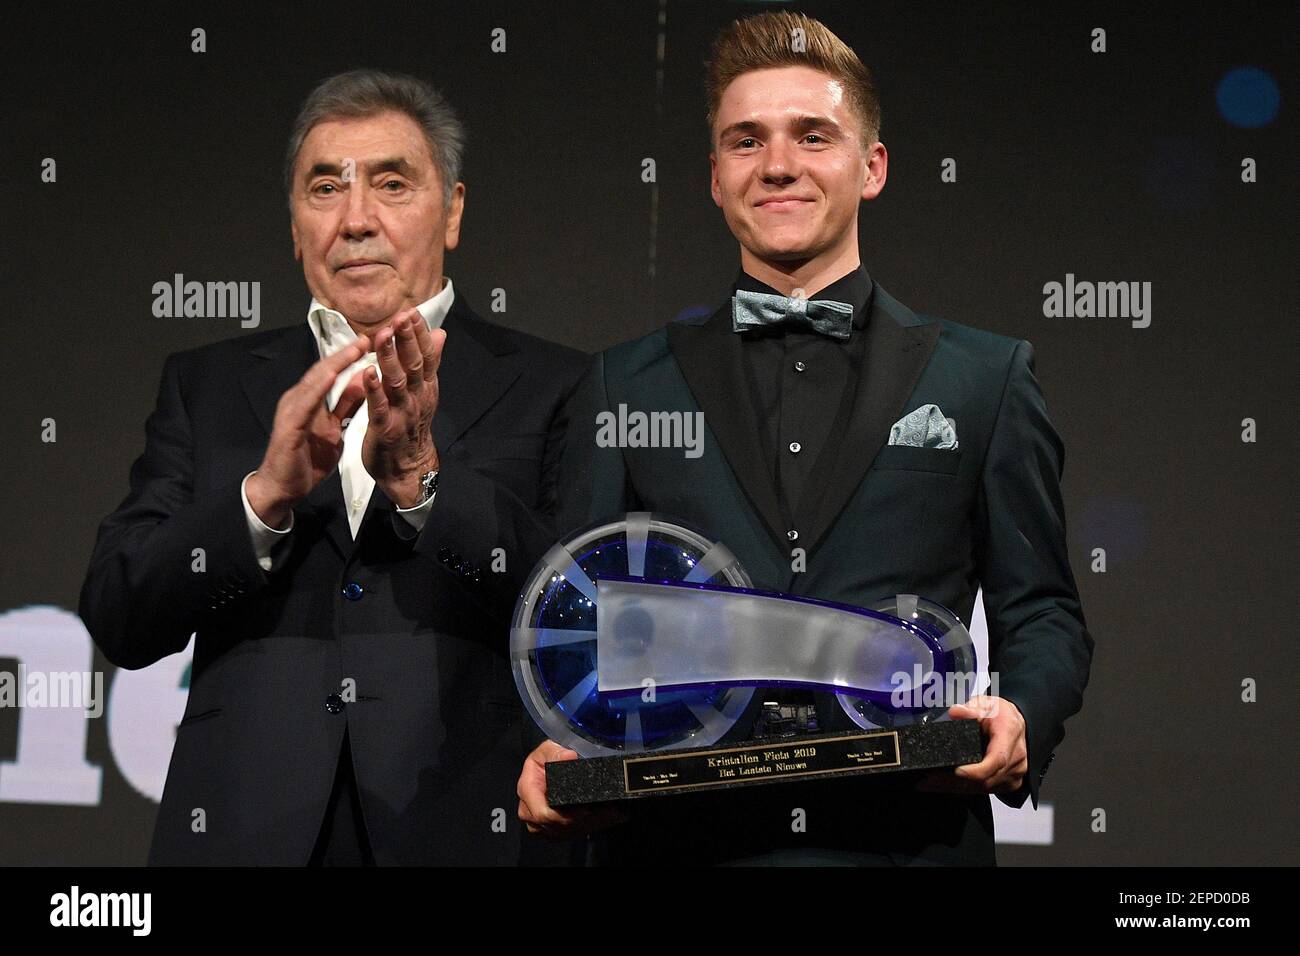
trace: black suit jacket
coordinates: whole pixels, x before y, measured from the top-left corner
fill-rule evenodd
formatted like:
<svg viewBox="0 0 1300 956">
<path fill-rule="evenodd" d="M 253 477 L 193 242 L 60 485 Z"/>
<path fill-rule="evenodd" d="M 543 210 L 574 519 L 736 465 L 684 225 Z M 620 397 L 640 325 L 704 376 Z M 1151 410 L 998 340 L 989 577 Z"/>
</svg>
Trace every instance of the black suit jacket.
<svg viewBox="0 0 1300 956">
<path fill-rule="evenodd" d="M 1034 800 L 1066 719 L 1080 707 L 1093 649 L 1070 568 L 1059 482 L 1065 453 L 1033 374 L 1031 344 L 915 313 L 876 284 L 865 329 L 866 358 L 846 433 L 835 436 L 821 495 L 785 528 L 756 410 L 746 388 L 739 337 L 731 331 L 729 303 L 712 316 L 674 324 L 597 356 L 573 403 L 571 438 L 564 456 L 560 526 L 564 531 L 632 509 L 682 518 L 731 548 L 758 587 L 860 606 L 897 593 L 914 593 L 952 609 L 967 623 L 981 583 L 988 618 L 991 668 L 1000 674 L 999 694 L 1015 703 L 1025 717 L 1030 768 L 1025 786 L 1009 802 Z M 711 862 L 812 847 L 882 854 L 899 861 L 994 863 L 995 857 L 989 797 L 920 794 L 900 775 L 635 801 L 633 821 L 596 841 L 610 860 L 626 862 Z M 704 454 L 686 459 L 681 449 L 597 447 L 592 437 L 594 415 L 625 403 L 629 410 L 704 412 Z M 956 421 L 958 450 L 888 446 L 892 423 L 927 402 Z M 823 729 L 853 729 L 830 695 L 816 696 Z M 807 552 L 807 571 L 791 568 L 795 545 Z M 792 832 L 792 812 L 805 810 L 807 832 Z"/>
<path fill-rule="evenodd" d="M 118 667 L 139 668 L 182 649 L 196 633 L 190 695 L 174 748 L 149 860 L 154 864 L 305 864 L 319 832 L 346 727 L 350 733 L 360 798 L 376 861 L 381 864 L 515 863 L 520 849 L 515 785 L 530 738 L 508 662 L 508 620 L 522 580 L 554 538 L 554 481 L 565 425 L 562 409 L 584 367 L 582 354 L 476 318 L 458 293 L 443 325 L 447 334 L 433 434 L 441 459 L 440 484 L 426 523 L 417 535 L 377 485 L 355 542 L 350 533 L 337 469 L 294 508 L 291 555 L 270 575 L 257 564 L 240 494 L 240 481 L 262 461 L 279 397 L 320 357 L 307 324 L 243 336 L 173 355 L 165 363 L 156 408 L 146 423 L 146 448 L 131 468 L 129 495 L 101 525 L 81 596 L 80 614 L 103 654 Z"/>
</svg>

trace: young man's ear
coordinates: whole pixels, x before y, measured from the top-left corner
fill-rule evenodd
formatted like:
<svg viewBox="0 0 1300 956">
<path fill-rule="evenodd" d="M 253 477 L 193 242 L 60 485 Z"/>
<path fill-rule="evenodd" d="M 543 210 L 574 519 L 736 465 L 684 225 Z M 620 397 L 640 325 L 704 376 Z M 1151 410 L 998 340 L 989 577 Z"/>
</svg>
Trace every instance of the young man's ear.
<svg viewBox="0 0 1300 956">
<path fill-rule="evenodd" d="M 710 188 L 712 199 L 719 208 L 723 206 L 718 179 L 717 164 L 715 152 L 710 152 L 709 157 L 711 176 Z"/>
<path fill-rule="evenodd" d="M 866 172 L 863 189 L 861 195 L 861 200 L 870 200 L 876 198 L 883 189 L 887 178 L 887 167 L 888 163 L 887 150 L 882 142 L 876 141 L 869 150 L 865 161 L 866 167 Z"/>
</svg>

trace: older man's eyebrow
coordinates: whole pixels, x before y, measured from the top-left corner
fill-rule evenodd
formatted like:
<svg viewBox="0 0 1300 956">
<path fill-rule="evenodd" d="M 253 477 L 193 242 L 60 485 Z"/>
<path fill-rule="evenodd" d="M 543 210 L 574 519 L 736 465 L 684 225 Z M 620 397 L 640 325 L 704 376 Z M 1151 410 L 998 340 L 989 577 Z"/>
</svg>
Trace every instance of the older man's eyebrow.
<svg viewBox="0 0 1300 956">
<path fill-rule="evenodd" d="M 366 164 L 362 167 L 362 171 L 370 175 L 386 172 L 397 172 L 414 179 L 416 175 L 415 167 L 403 157 L 399 156 L 381 158 Z M 342 164 L 329 162 L 316 162 L 309 167 L 306 178 L 308 182 L 318 176 L 341 176 L 343 171 Z"/>
</svg>

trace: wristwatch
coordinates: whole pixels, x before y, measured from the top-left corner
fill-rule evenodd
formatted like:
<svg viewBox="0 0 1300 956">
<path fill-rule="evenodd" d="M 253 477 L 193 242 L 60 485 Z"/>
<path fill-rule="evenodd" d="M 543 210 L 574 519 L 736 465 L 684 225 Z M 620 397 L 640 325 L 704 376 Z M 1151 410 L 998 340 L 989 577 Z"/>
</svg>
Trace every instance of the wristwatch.
<svg viewBox="0 0 1300 956">
<path fill-rule="evenodd" d="M 422 494 L 419 500 L 415 504 L 404 510 L 410 510 L 417 508 L 426 503 L 433 497 L 437 489 L 439 472 L 438 470 L 432 470 L 422 475 L 420 480 L 422 489 Z"/>
</svg>

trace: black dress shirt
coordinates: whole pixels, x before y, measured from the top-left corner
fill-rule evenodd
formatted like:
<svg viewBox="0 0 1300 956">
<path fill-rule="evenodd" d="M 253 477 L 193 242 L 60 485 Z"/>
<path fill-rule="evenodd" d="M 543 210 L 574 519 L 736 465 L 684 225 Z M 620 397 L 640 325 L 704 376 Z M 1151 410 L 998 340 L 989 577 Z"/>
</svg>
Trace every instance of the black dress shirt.
<svg viewBox="0 0 1300 956">
<path fill-rule="evenodd" d="M 862 332 L 867 322 L 874 284 L 862 265 L 811 296 L 811 300 L 836 300 L 853 306 L 852 329 L 849 340 L 836 339 L 808 330 L 780 326 L 741 331 L 743 364 L 760 424 L 765 452 L 788 529 L 806 528 L 820 498 L 821 486 L 817 477 L 827 473 L 846 431 L 864 361 L 866 337 Z M 734 288 L 780 295 L 778 291 L 742 272 Z"/>
</svg>

